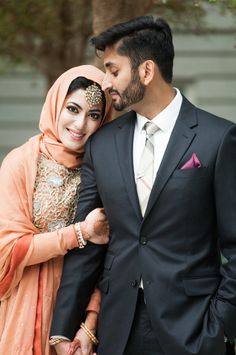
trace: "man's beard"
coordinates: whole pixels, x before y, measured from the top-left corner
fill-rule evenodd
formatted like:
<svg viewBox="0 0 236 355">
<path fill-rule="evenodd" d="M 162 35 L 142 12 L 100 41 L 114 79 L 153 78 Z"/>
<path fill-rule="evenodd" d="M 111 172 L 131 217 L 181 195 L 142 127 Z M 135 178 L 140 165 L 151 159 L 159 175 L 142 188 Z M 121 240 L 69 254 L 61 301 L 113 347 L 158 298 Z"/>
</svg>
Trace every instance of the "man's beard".
<svg viewBox="0 0 236 355">
<path fill-rule="evenodd" d="M 145 86 L 141 83 L 138 70 L 134 70 L 136 71 L 133 71 L 133 75 L 129 83 L 123 93 L 121 94 L 115 90 L 111 91 L 115 91 L 119 94 L 120 98 L 120 101 L 113 104 L 114 108 L 118 111 L 121 111 L 130 106 L 141 101 L 143 99 L 145 92 Z"/>
</svg>

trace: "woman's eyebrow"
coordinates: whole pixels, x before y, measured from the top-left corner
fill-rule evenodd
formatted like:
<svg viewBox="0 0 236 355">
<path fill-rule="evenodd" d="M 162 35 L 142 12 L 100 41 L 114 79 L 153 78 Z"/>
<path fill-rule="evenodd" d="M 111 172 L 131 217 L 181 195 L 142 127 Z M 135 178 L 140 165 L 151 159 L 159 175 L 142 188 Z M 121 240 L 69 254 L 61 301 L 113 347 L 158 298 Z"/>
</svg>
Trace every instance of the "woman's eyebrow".
<svg viewBox="0 0 236 355">
<path fill-rule="evenodd" d="M 78 104 L 72 101 L 68 101 L 67 104 L 72 104 L 76 106 L 80 109 L 82 109 L 82 107 Z"/>
</svg>

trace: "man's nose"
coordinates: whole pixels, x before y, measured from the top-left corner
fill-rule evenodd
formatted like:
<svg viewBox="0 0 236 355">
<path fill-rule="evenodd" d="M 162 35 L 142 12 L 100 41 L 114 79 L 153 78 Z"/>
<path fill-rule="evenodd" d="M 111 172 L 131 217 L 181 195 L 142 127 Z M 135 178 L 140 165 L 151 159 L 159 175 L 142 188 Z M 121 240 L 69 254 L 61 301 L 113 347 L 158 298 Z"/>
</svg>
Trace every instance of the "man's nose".
<svg viewBox="0 0 236 355">
<path fill-rule="evenodd" d="M 102 89 L 104 92 L 107 88 L 108 89 L 112 87 L 112 84 L 110 80 L 108 80 L 108 79 L 105 75 L 105 77 L 102 82 Z"/>
</svg>

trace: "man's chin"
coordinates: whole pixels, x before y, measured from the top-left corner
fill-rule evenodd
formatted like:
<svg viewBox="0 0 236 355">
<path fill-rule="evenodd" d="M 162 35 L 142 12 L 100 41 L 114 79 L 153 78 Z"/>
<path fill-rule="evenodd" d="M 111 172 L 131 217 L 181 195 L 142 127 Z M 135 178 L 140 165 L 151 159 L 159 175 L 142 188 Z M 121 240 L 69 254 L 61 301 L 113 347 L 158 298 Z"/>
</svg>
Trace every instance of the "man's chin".
<svg viewBox="0 0 236 355">
<path fill-rule="evenodd" d="M 116 111 L 123 111 L 125 107 L 124 106 L 124 105 L 116 103 L 114 103 L 113 106 Z"/>
</svg>

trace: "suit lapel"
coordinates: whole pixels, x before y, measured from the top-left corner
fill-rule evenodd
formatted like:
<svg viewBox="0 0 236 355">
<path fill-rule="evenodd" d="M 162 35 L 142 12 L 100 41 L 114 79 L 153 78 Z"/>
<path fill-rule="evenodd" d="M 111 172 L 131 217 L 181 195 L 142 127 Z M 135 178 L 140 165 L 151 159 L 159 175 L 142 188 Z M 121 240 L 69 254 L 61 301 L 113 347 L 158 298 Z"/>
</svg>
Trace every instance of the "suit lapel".
<svg viewBox="0 0 236 355">
<path fill-rule="evenodd" d="M 179 115 L 172 133 L 169 142 L 161 164 L 157 174 L 155 180 L 150 196 L 144 218 L 149 214 L 154 204 L 157 200 L 171 175 L 176 168 L 179 162 L 189 147 L 195 137 L 195 133 L 191 128 L 197 125 L 197 119 L 195 109 L 193 105 L 189 101 L 183 97 L 183 101 Z"/>
<path fill-rule="evenodd" d="M 124 118 L 122 122 L 118 125 L 118 129 L 116 133 L 115 132 L 116 147 L 118 155 L 120 168 L 125 183 L 126 191 L 127 189 L 127 194 L 134 209 L 137 215 L 140 219 L 142 218 L 137 194 L 136 189 L 136 185 L 134 176 L 133 163 L 133 139 L 135 124 L 136 116 L 135 112 L 131 111 L 132 112 L 127 113 Z"/>
</svg>

